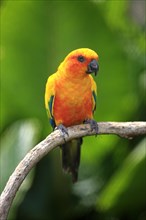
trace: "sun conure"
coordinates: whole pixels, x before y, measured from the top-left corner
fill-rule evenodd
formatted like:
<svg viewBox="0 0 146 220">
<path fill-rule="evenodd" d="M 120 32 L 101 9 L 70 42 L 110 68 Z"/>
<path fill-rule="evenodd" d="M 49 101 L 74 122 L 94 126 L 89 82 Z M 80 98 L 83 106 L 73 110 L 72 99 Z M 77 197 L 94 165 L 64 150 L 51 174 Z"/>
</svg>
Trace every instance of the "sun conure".
<svg viewBox="0 0 146 220">
<path fill-rule="evenodd" d="M 63 132 L 67 133 L 67 127 L 84 123 L 89 122 L 94 129 L 97 125 L 93 119 L 93 114 L 95 110 L 96 106 L 96 84 L 91 75 L 89 74 L 93 73 L 97 74 L 99 68 L 98 61 L 98 57 L 97 53 L 90 49 L 86 48 L 81 48 L 73 51 L 66 56 L 64 60 L 59 66 L 56 72 L 49 77 L 46 84 L 45 99 L 45 104 L 50 120 L 51 125 L 54 130 L 55 126 Z M 82 138 L 78 138 L 66 143 L 61 146 L 62 152 L 62 164 L 64 171 L 71 173 L 73 182 L 76 182 L 78 177 L 78 169 L 80 161 L 80 155 L 82 140 Z"/>
</svg>

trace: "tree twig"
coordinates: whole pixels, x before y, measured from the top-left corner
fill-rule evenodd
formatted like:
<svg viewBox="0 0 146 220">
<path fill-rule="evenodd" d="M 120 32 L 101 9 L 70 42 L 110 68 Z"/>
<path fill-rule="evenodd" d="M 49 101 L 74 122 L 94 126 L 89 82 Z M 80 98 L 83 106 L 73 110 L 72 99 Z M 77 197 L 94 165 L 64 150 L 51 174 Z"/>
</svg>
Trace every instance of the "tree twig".
<svg viewBox="0 0 146 220">
<path fill-rule="evenodd" d="M 38 144 L 31 150 L 27 154 L 24 158 L 18 165 L 15 170 L 10 177 L 1 195 L 0 200 L 0 219 L 2 220 L 6 220 L 8 215 L 9 210 L 11 206 L 13 200 L 20 186 L 25 178 L 29 172 L 36 164 L 39 161 L 49 152 L 66 141 L 76 138 L 87 136 L 95 135 L 95 131 L 91 131 L 90 125 L 86 124 L 82 125 L 79 125 L 68 128 L 68 135 L 64 138 L 62 134 L 59 130 L 56 130 L 50 134 L 47 138 Z M 132 138 L 132 137 L 146 134 L 146 122 L 99 122 L 98 125 L 99 131 L 99 135 L 106 134 L 113 134 L 126 138 Z"/>
</svg>

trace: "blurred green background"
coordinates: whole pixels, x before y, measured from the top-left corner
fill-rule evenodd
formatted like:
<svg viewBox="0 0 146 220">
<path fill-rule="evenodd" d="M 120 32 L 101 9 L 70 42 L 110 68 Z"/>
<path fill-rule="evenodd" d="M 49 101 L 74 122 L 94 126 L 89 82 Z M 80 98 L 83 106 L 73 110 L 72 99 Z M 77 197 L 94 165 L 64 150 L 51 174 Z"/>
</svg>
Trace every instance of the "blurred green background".
<svg viewBox="0 0 146 220">
<path fill-rule="evenodd" d="M 44 96 L 45 84 L 48 76 L 56 71 L 59 64 L 69 52 L 77 48 L 86 47 L 93 49 L 99 54 L 100 73 L 95 79 L 98 86 L 97 108 L 95 116 L 96 121 L 132 121 L 145 120 L 146 101 L 145 92 L 146 86 L 145 79 L 146 75 L 145 18 L 145 0 L 109 0 L 75 1 L 13 0 L 3 0 L 0 7 L 1 19 L 1 85 L 0 89 L 1 95 L 1 162 L 0 166 L 1 176 L 1 191 L 2 191 L 10 175 L 18 163 L 31 148 L 51 132 L 44 105 Z M 85 137 L 82 149 L 81 163 L 79 171 L 79 181 L 73 185 L 70 176 L 64 175 L 61 168 L 60 149 L 56 149 L 39 162 L 27 177 L 16 196 L 9 215 L 9 220 L 86 220 L 146 220 L 146 143 L 144 137 L 138 137 L 132 140 L 127 140 L 114 136 Z"/>
</svg>

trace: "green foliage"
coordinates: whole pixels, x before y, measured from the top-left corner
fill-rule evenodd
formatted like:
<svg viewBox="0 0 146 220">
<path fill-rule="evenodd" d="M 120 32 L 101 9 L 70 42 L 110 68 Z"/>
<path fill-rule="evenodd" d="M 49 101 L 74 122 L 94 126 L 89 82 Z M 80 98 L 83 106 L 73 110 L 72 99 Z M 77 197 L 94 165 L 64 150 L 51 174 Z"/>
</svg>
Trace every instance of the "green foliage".
<svg viewBox="0 0 146 220">
<path fill-rule="evenodd" d="M 145 27 L 144 15 L 145 1 L 117 1 L 113 0 L 81 1 L 38 1 L 32 0 L 26 1 L 6 0 L 1 3 L 1 77 L 2 81 L 1 86 L 1 174 L 1 191 L 6 181 L 16 165 L 26 153 L 40 138 L 42 139 L 51 131 L 44 106 L 44 96 L 45 84 L 48 76 L 55 72 L 59 64 L 68 53 L 77 48 L 88 47 L 96 51 L 99 55 L 99 61 L 100 69 L 99 74 L 95 79 L 98 87 L 97 108 L 95 116 L 96 121 L 128 121 L 145 120 L 145 92 L 146 86 L 144 82 L 146 74 L 145 67 Z M 71 178 L 62 173 L 59 149 L 52 152 L 37 165 L 33 176 L 27 177 L 29 184 L 20 200 L 16 200 L 9 219 L 25 219 L 29 220 L 52 219 L 105 219 L 132 220 L 137 219 L 144 220 L 145 216 L 146 190 L 145 185 L 145 141 L 140 137 L 130 141 L 113 136 L 100 136 L 84 138 L 79 176 L 79 183 L 71 185 Z M 24 128 L 24 136 L 19 137 Z M 33 119 L 37 117 L 37 122 Z"/>
<path fill-rule="evenodd" d="M 24 157 L 31 148 L 32 147 L 37 143 L 40 135 L 40 125 L 38 121 L 33 119 L 29 119 L 27 120 L 21 120 L 14 123 L 8 128 L 6 130 L 3 134 L 1 140 L 1 161 L 0 166 L 1 176 L 0 174 L 1 180 L 0 190 L 2 193 L 2 191 L 6 184 L 11 174 L 14 170 L 18 164 Z M 23 183 L 15 200 L 10 216 L 13 220 L 16 210 L 16 209 L 21 202 L 24 197 L 25 193 L 27 192 L 30 187 L 32 183 L 32 171 L 31 173 Z"/>
<path fill-rule="evenodd" d="M 145 190 L 146 184 L 146 175 L 145 170 L 146 166 L 145 147 L 146 139 L 144 139 L 144 140 L 140 142 L 136 148 L 132 151 L 124 161 L 122 165 L 111 178 L 108 184 L 102 192 L 98 200 L 98 205 L 102 209 L 107 211 L 111 211 L 115 213 L 119 213 L 126 212 L 131 212 L 136 213 L 134 212 L 138 209 L 144 208 L 145 204 L 145 199 L 143 195 L 146 189 Z"/>
</svg>

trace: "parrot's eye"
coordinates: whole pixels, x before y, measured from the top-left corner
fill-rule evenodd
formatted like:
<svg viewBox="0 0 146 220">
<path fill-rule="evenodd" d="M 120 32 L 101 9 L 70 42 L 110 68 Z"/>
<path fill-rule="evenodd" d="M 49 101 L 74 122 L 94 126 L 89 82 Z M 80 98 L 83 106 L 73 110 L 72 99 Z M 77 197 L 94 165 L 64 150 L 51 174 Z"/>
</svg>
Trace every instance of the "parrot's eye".
<svg viewBox="0 0 146 220">
<path fill-rule="evenodd" d="M 84 57 L 80 55 L 81 56 L 77 56 L 79 57 L 77 58 L 79 62 L 84 62 L 85 61 L 85 57 Z"/>
</svg>

